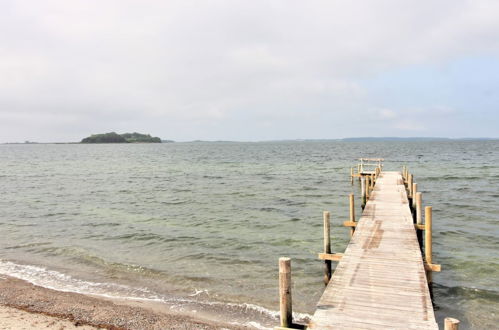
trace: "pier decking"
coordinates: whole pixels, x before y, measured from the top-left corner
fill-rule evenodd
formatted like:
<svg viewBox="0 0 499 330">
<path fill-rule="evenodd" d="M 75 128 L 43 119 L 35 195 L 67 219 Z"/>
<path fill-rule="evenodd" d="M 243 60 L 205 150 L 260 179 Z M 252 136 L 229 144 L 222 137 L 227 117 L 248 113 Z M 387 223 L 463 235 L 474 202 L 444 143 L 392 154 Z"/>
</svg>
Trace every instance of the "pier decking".
<svg viewBox="0 0 499 330">
<path fill-rule="evenodd" d="M 438 329 L 435 318 L 425 271 L 425 267 L 420 248 L 406 190 L 402 176 L 399 172 L 383 172 L 378 177 L 359 221 L 355 223 L 355 230 L 348 246 L 343 254 L 332 260 L 340 260 L 318 304 L 317 309 L 308 327 L 312 329 Z"/>
</svg>

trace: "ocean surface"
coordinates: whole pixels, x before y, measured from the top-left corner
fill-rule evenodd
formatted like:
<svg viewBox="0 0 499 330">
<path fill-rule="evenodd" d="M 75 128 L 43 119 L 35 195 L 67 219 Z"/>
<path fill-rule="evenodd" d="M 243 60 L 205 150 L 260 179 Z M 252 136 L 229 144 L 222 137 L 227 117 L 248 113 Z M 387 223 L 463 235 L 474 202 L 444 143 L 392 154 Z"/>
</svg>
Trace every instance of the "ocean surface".
<svg viewBox="0 0 499 330">
<path fill-rule="evenodd" d="M 499 321 L 499 141 L 394 142 L 276 142 L 254 143 L 192 143 L 113 145 L 48 144 L 32 145 L 0 145 L 0 272 L 55 289 L 164 302 L 170 309 L 216 315 L 236 323 L 268 328 L 277 324 L 278 296 L 278 257 L 292 257 L 294 310 L 302 317 L 312 313 L 323 290 L 322 276 L 323 264 L 315 256 L 322 248 L 322 211 L 331 211 L 333 251 L 342 252 L 348 243 L 349 231 L 339 225 L 348 217 L 348 193 L 354 192 L 359 206 L 359 183 L 350 184 L 349 172 L 358 157 L 385 157 L 385 170 L 399 170 L 406 164 L 414 175 L 425 204 L 433 206 L 434 246 L 434 262 L 442 264 L 442 272 L 434 274 L 434 302 L 439 323 L 448 315 L 462 320 L 462 328 L 494 329 Z"/>
</svg>

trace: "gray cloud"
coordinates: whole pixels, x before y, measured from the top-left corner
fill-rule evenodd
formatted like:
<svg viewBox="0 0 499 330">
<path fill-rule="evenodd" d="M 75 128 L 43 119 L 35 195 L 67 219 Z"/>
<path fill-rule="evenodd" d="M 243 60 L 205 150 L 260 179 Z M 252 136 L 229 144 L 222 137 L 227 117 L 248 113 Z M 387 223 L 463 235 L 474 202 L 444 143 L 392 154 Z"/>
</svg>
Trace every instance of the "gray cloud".
<svg viewBox="0 0 499 330">
<path fill-rule="evenodd" d="M 258 139 L 337 137 L 370 133 L 359 118 L 369 109 L 383 107 L 369 96 L 361 81 L 391 70 L 413 65 L 435 65 L 466 56 L 499 56 L 499 3 L 495 1 L 444 1 L 423 3 L 419 1 L 334 2 L 328 1 L 226 1 L 3 1 L 0 7 L 0 141 L 31 139 L 45 141 L 78 140 L 83 136 L 103 130 L 141 130 L 172 139 Z M 405 128 L 387 123 L 386 129 L 394 135 Z M 405 109 L 390 109 L 394 114 Z"/>
</svg>

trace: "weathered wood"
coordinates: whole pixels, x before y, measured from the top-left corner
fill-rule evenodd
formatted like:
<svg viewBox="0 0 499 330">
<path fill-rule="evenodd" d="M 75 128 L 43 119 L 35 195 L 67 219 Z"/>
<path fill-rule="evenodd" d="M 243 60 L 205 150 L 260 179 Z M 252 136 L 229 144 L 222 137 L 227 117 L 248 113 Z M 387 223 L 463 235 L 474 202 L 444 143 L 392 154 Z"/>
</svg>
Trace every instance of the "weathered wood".
<svg viewBox="0 0 499 330">
<path fill-rule="evenodd" d="M 339 261 L 343 256 L 343 254 L 341 253 L 333 253 L 335 254 L 327 253 L 319 253 L 318 256 L 319 259 L 329 261 Z"/>
<path fill-rule="evenodd" d="M 281 327 L 287 328 L 292 326 L 292 305 L 291 282 L 291 262 L 290 258 L 282 257 L 279 260 L 279 285 L 280 307 L 280 321 Z"/>
<path fill-rule="evenodd" d="M 422 193 L 417 191 L 415 201 L 416 199 L 416 224 L 422 224 Z"/>
<path fill-rule="evenodd" d="M 408 197 L 409 199 L 412 198 L 413 179 L 413 175 L 409 173 L 408 176 L 407 189 L 408 187 Z"/>
<path fill-rule="evenodd" d="M 425 273 L 426 268 L 436 271 L 440 266 L 424 262 L 416 236 L 416 230 L 409 206 L 406 190 L 403 184 L 402 177 L 399 173 L 381 171 L 377 179 L 375 189 L 366 203 L 359 221 L 343 221 L 345 226 L 355 226 L 355 232 L 341 259 L 336 253 L 329 258 L 340 259 L 320 301 L 309 325 L 309 329 L 385 329 L 389 328 L 438 329 L 435 318 Z"/>
<path fill-rule="evenodd" d="M 323 212 L 324 234 L 324 253 L 327 254 L 331 254 L 330 228 L 330 214 L 327 210 Z M 326 286 L 329 282 L 332 273 L 331 260 L 325 260 L 324 271 L 324 282 Z"/>
<path fill-rule="evenodd" d="M 421 229 L 420 226 L 424 228 L 422 224 L 422 194 L 421 192 L 417 192 L 415 196 L 416 205 L 415 210 L 415 220 L 417 228 L 417 229 Z M 419 230 L 416 233 L 419 245 L 421 252 L 423 249 L 423 231 Z"/>
<path fill-rule="evenodd" d="M 366 181 L 365 183 L 366 178 L 365 177 L 361 177 L 361 207 L 364 208 L 366 203 Z"/>
<path fill-rule="evenodd" d="M 370 197 L 370 186 L 371 188 L 370 181 L 370 176 L 365 176 L 366 182 L 366 203 L 367 201 Z"/>
<path fill-rule="evenodd" d="M 353 227 L 353 228 L 357 226 L 357 222 L 353 221 L 344 221 L 343 224 L 343 226 L 348 227 Z"/>
<path fill-rule="evenodd" d="M 460 321 L 454 318 L 446 317 L 444 323 L 444 330 L 458 330 L 459 328 Z"/>
<path fill-rule="evenodd" d="M 351 222 L 355 222 L 355 213 L 354 198 L 354 194 L 352 193 L 350 194 L 349 195 L 349 221 Z M 351 227 L 350 232 L 350 237 L 352 237 L 354 233 L 355 229 L 354 227 Z"/>
<path fill-rule="evenodd" d="M 424 250 L 425 254 L 425 260 L 427 264 L 432 264 L 432 208 L 431 206 L 427 206 L 426 208 L 425 206 L 425 242 L 424 246 L 425 246 Z M 427 271 L 427 280 L 429 283 L 432 282 L 432 273 L 431 271 Z"/>
<path fill-rule="evenodd" d="M 416 201 L 417 187 L 417 183 L 413 183 L 412 186 L 411 196 L 412 198 L 412 208 L 415 208 L 416 206 Z"/>
<path fill-rule="evenodd" d="M 426 271 L 433 271 L 440 272 L 441 270 L 441 265 L 437 264 L 431 264 L 425 263 L 424 266 Z"/>
</svg>

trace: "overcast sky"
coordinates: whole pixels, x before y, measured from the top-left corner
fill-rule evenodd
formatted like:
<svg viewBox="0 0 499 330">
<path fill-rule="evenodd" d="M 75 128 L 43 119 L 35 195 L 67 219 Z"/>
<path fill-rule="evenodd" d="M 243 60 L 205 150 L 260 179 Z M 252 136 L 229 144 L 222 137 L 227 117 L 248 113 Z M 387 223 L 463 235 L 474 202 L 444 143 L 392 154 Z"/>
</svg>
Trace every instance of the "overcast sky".
<svg viewBox="0 0 499 330">
<path fill-rule="evenodd" d="M 199 139 L 208 140 L 257 140 L 336 138 L 358 136 L 402 136 L 499 137 L 499 1 L 420 1 L 280 1 L 268 0 L 138 1 L 76 0 L 44 1 L 0 0 L 0 142 L 25 141 L 78 141 L 91 133 L 137 131 L 179 141 Z"/>
</svg>

